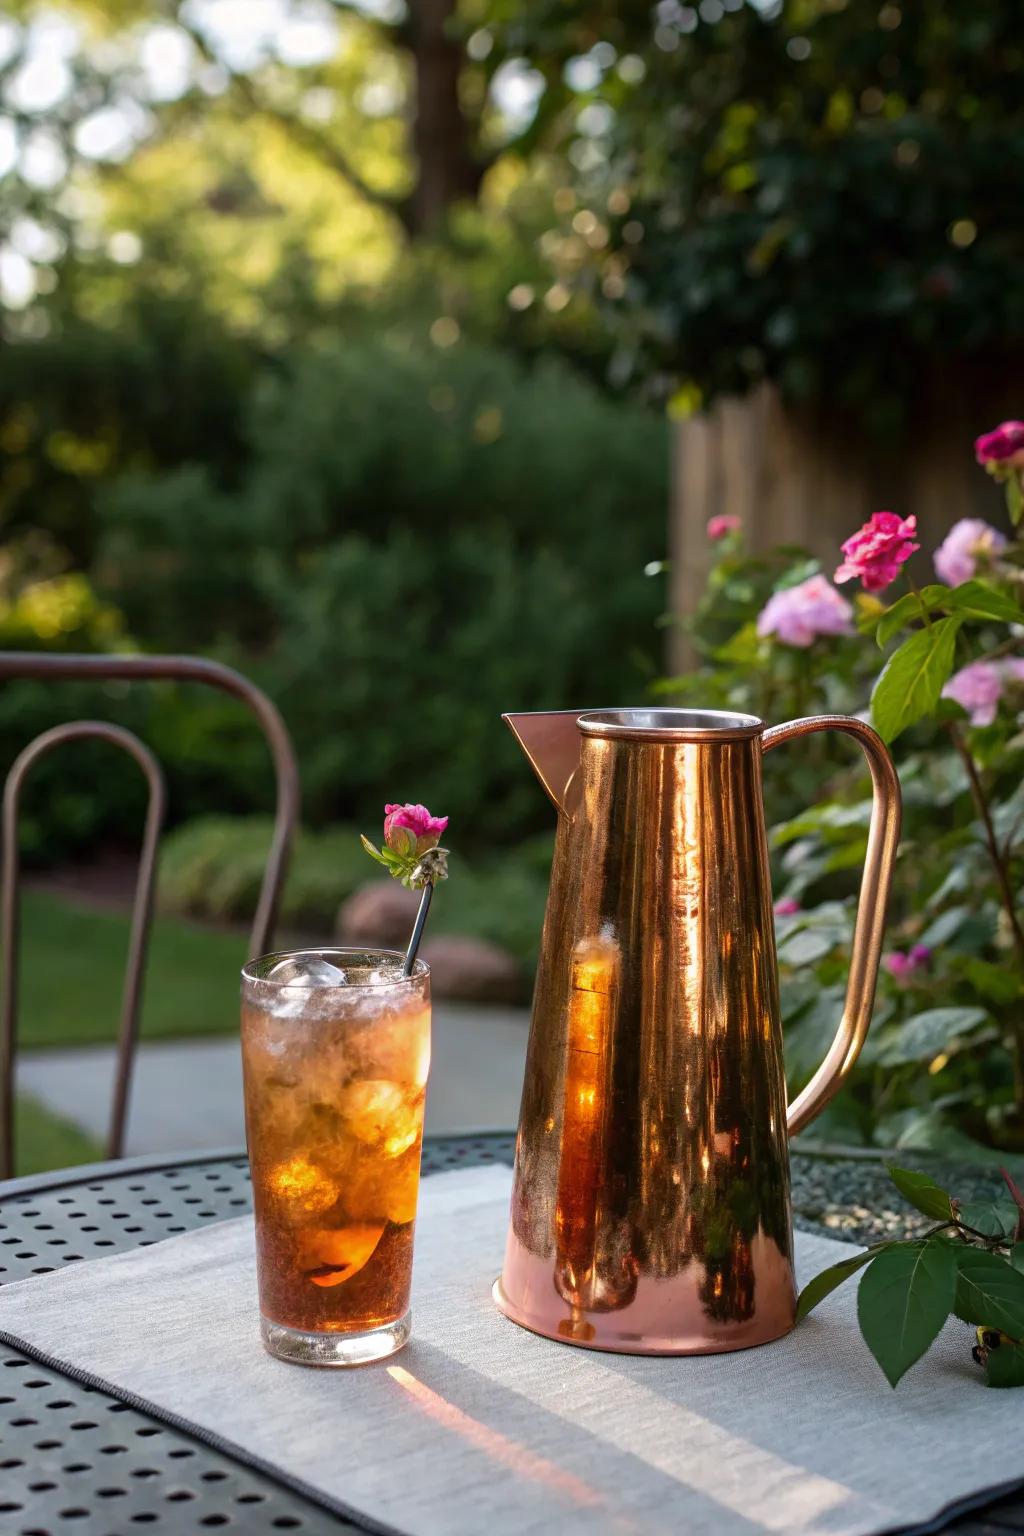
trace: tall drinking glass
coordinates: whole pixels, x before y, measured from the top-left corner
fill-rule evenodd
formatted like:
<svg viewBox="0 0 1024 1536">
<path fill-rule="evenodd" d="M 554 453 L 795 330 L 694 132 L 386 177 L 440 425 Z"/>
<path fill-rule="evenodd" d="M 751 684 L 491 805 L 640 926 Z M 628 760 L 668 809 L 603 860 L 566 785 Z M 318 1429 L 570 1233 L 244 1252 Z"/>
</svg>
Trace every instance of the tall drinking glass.
<svg viewBox="0 0 1024 1536">
<path fill-rule="evenodd" d="M 287 1360 L 318 1365 L 357 1365 L 389 1356 L 409 1339 L 411 1274 L 426 1085 L 430 1058 L 430 978 L 428 965 L 418 960 L 410 977 L 402 976 L 402 955 L 393 951 L 331 948 L 274 955 L 251 961 L 242 972 L 242 1043 L 247 1139 L 253 1186 L 262 1339 L 270 1352 Z"/>
</svg>

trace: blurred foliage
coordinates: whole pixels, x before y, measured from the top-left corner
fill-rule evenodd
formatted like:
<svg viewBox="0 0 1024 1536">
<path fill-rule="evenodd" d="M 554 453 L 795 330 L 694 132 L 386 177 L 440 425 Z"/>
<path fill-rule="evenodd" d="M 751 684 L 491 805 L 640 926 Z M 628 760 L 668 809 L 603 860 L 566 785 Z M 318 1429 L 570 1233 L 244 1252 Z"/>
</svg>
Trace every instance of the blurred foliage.
<svg viewBox="0 0 1024 1536">
<path fill-rule="evenodd" d="M 545 708 L 628 695 L 643 687 L 654 663 L 644 654 L 659 598 L 642 569 L 660 539 L 667 474 L 663 424 L 643 413 L 615 406 L 553 364 L 529 374 L 497 352 L 457 344 L 436 355 L 396 339 L 304 354 L 259 382 L 248 417 L 249 466 L 237 491 L 217 491 L 202 466 L 120 480 L 101 501 L 98 579 L 136 634 L 155 647 L 214 650 L 262 683 L 283 709 L 301 757 L 306 810 L 313 823 L 352 817 L 376 818 L 382 798 L 424 798 L 496 842 L 543 822 L 545 803 L 497 716 L 506 708 Z M 239 759 L 228 742 L 220 762 L 226 781 L 239 773 Z"/>
<path fill-rule="evenodd" d="M 178 915 L 224 920 L 251 921 L 262 882 L 273 830 L 271 817 L 206 816 L 185 823 L 166 838 L 161 853 L 159 896 L 161 909 Z M 331 932 L 339 904 L 370 878 L 371 871 L 355 830 L 333 826 L 314 833 L 301 828 L 294 839 L 291 862 L 279 912 L 279 921 L 287 927 L 311 926 L 322 934 Z"/>
<path fill-rule="evenodd" d="M 619 342 L 612 374 L 667 390 L 682 385 L 679 409 L 691 409 L 720 390 L 741 391 L 763 376 L 774 377 L 793 396 L 855 403 L 876 427 L 894 429 L 912 403 L 919 373 L 939 356 L 982 355 L 1005 367 L 1024 334 L 1024 299 L 1017 276 L 1024 254 L 1024 50 L 1016 8 L 950 0 L 928 6 L 888 2 L 871 8 L 838 0 L 791 0 L 772 6 L 717 0 L 702 3 L 540 3 L 527 7 L 496 0 L 490 8 L 496 52 L 524 51 L 564 110 L 557 122 L 573 180 L 552 254 L 561 281 L 586 303 L 602 298 Z"/>
<path fill-rule="evenodd" d="M 903 825 L 887 927 L 887 949 L 868 1041 L 843 1091 L 802 1135 L 832 1141 L 948 1151 L 969 1160 L 997 1156 L 993 1149 L 1024 1147 L 1024 1038 L 1020 1010 L 1024 953 L 1011 928 L 986 835 L 965 770 L 964 750 L 970 754 L 1016 902 L 1024 882 L 1024 686 L 1008 683 L 992 725 L 971 725 L 958 705 L 938 696 L 949 666 L 936 675 L 926 714 L 901 734 L 894 753 L 903 789 Z M 768 754 L 763 765 L 776 897 L 786 903 L 776 919 L 790 1097 L 804 1086 L 827 1052 L 842 1013 L 857 892 L 866 850 L 871 806 L 869 777 L 849 740 L 825 732 Z M 902 624 L 880 649 L 874 639 L 884 602 L 858 593 L 851 633 L 794 645 L 758 633 L 757 620 L 769 597 L 803 582 L 821 567 L 793 548 L 748 557 L 740 536 L 722 541 L 701 608 L 688 625 L 701 658 L 693 673 L 660 683 L 657 692 L 664 701 L 751 712 L 771 723 L 818 713 L 867 714 L 874 683 L 898 644 L 923 634 L 921 611 L 905 599 L 896 613 L 897 588 L 884 594 Z M 1020 653 L 1020 627 L 966 612 L 959 619 L 956 665 Z M 1021 595 L 1023 545 L 1008 545 L 972 585 L 1013 607 Z M 952 613 L 965 587 L 935 589 Z"/>
</svg>

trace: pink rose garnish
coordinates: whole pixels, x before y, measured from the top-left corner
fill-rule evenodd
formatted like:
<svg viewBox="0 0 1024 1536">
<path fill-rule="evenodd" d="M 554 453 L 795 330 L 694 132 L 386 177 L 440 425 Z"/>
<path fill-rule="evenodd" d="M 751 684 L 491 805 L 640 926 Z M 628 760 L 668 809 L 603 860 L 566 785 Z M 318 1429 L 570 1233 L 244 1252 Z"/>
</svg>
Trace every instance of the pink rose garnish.
<svg viewBox="0 0 1024 1536">
<path fill-rule="evenodd" d="M 801 648 L 809 647 L 818 636 L 848 634 L 852 632 L 852 608 L 845 598 L 835 590 L 823 575 L 818 574 L 795 586 L 776 592 L 767 602 L 757 619 L 757 633 L 762 637 L 774 634 L 782 643 Z"/>
<path fill-rule="evenodd" d="M 913 540 L 916 534 L 916 516 L 904 519 L 889 511 L 878 511 L 841 546 L 845 559 L 835 572 L 835 581 L 842 582 L 859 577 L 866 592 L 880 592 L 897 578 L 900 566 L 921 546 Z"/>
<path fill-rule="evenodd" d="M 1006 421 L 990 432 L 979 436 L 975 442 L 976 461 L 983 466 L 1008 463 L 1014 467 L 1024 467 L 1024 421 Z"/>
<path fill-rule="evenodd" d="M 742 525 L 742 521 L 739 516 L 732 514 L 719 514 L 710 518 L 707 523 L 706 528 L 707 537 L 711 540 L 716 541 L 725 538 L 728 534 L 738 531 Z"/>
<path fill-rule="evenodd" d="M 774 911 L 777 916 L 791 916 L 796 914 L 801 910 L 799 902 L 793 898 L 781 898 L 774 903 Z"/>
<path fill-rule="evenodd" d="M 1000 531 L 980 519 L 960 519 L 952 528 L 934 554 L 934 566 L 940 580 L 950 586 L 956 586 L 971 579 L 975 575 L 979 557 L 990 558 L 1008 542 Z"/>
<path fill-rule="evenodd" d="M 415 852 L 419 854 L 437 846 L 448 824 L 448 817 L 433 817 L 424 805 L 408 803 L 404 805 L 388 803 L 385 807 L 384 835 L 386 846 L 400 853 Z"/>
</svg>

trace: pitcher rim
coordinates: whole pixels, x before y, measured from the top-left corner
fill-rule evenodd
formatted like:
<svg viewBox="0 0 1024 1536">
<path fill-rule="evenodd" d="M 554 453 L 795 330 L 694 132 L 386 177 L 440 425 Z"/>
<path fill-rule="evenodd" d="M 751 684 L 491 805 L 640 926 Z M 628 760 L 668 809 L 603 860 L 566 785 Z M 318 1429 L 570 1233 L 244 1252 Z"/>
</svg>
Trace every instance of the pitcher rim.
<svg viewBox="0 0 1024 1536">
<path fill-rule="evenodd" d="M 753 715 L 720 710 L 665 707 L 661 708 L 636 708 L 590 711 L 581 714 L 576 724 L 584 735 L 599 738 L 664 743 L 712 743 L 755 739 L 766 729 L 765 722 Z"/>
</svg>

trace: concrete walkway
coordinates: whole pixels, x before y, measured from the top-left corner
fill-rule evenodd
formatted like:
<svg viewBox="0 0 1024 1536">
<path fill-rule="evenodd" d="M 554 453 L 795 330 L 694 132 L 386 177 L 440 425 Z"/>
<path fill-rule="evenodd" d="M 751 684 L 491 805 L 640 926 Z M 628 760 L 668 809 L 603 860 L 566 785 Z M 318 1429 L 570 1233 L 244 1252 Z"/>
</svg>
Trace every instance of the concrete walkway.
<svg viewBox="0 0 1024 1536">
<path fill-rule="evenodd" d="M 138 1051 L 126 1142 L 126 1154 L 196 1150 L 242 1144 L 244 1137 L 240 1059 L 237 1038 L 146 1043 Z M 529 1014 L 526 1010 L 434 1003 L 433 1052 L 426 1118 L 428 1134 L 515 1128 L 518 1118 Z M 114 1071 L 114 1051 L 107 1048 L 84 1048 L 66 1051 L 23 1053 L 18 1061 L 17 1088 L 82 1127 L 101 1141 L 105 1135 Z"/>
</svg>

